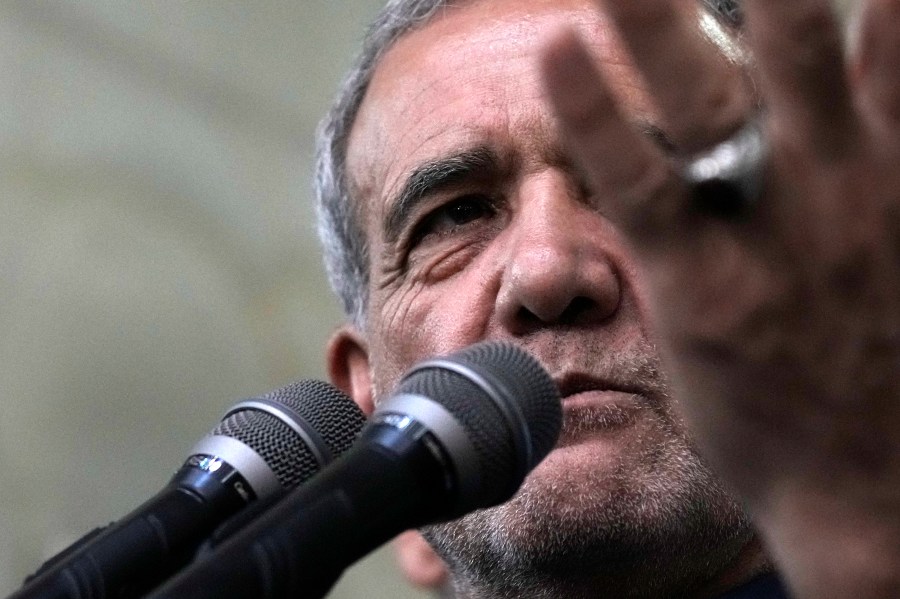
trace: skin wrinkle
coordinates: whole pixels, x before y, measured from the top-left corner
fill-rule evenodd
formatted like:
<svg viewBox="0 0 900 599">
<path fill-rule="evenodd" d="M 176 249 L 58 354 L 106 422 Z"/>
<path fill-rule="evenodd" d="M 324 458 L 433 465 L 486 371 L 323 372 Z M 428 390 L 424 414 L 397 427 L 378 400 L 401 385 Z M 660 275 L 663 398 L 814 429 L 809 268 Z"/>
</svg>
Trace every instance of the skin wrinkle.
<svg viewBox="0 0 900 599">
<path fill-rule="evenodd" d="M 383 238 L 389 246 L 397 243 L 406 223 L 419 205 L 431 195 L 455 186 L 464 187 L 468 180 L 489 179 L 493 174 L 501 171 L 500 160 L 489 146 L 484 146 L 449 154 L 445 157 L 432 159 L 412 169 L 411 174 L 405 179 L 399 192 L 387 203 L 388 208 L 382 224 Z M 672 151 L 672 144 L 663 131 L 653 124 L 641 121 L 634 126 L 664 149 Z M 581 182 L 584 177 L 576 172 L 576 167 L 565 154 L 552 150 L 544 159 L 547 164 L 559 167 L 573 175 Z M 587 184 L 579 182 L 578 186 L 583 190 Z M 533 168 L 545 168 L 537 163 Z"/>
<path fill-rule="evenodd" d="M 481 173 L 488 173 L 499 170 L 498 160 L 489 147 L 467 150 L 451 155 L 429 161 L 413 169 L 394 199 L 390 200 L 382 228 L 385 241 L 389 244 L 397 242 L 403 228 L 419 202 L 442 190 L 476 177 Z"/>
<path fill-rule="evenodd" d="M 562 444 L 527 479 L 520 493 L 507 504 L 428 529 L 427 534 L 450 565 L 457 588 L 476 596 L 594 597 L 600 588 L 618 597 L 672 596 L 694 591 L 727 570 L 743 552 L 755 557 L 748 520 L 697 454 L 674 407 L 646 323 L 647 302 L 637 271 L 621 237 L 602 215 L 576 172 L 557 162 L 565 153 L 533 69 L 524 70 L 545 33 L 575 14 L 599 55 L 610 56 L 613 80 L 634 121 L 654 123 L 652 107 L 587 3 L 501 0 L 458 8 L 402 38 L 383 58 L 353 130 L 348 151 L 352 181 L 367 178 L 366 230 L 372 243 L 368 343 L 368 362 L 376 403 L 413 362 L 484 339 L 511 339 L 538 357 L 553 375 L 583 374 L 615 390 L 606 404 L 589 392 L 584 406 L 575 401 L 568 406 Z M 467 224 L 419 249 L 410 269 L 402 269 L 403 245 L 391 241 L 384 224 L 400 189 L 410 186 L 408 174 L 424 162 L 485 146 L 512 165 L 487 177 L 486 189 L 503 189 L 505 214 Z M 588 301 L 582 308 L 564 304 L 578 297 Z M 512 26 L 520 15 L 527 14 L 527 26 Z M 468 87 L 451 85 L 456 72 Z M 446 51 L 445 42 L 460 49 L 457 55 Z"/>
<path fill-rule="evenodd" d="M 410 119 L 410 110 L 416 106 L 420 106 L 422 97 L 430 91 L 445 96 L 439 84 L 443 82 L 447 92 L 465 88 L 469 93 L 458 101 L 467 106 L 478 99 L 471 88 L 479 89 L 473 83 L 486 72 L 490 74 L 493 64 L 481 69 L 470 63 L 456 74 L 456 80 L 450 76 L 424 84 L 419 77 L 400 77 L 391 82 L 393 94 L 399 97 L 412 96 L 397 113 L 397 120 L 404 123 L 404 127 L 398 131 L 393 129 L 382 129 L 379 136 L 380 142 L 374 147 L 380 147 L 392 135 L 399 135 L 400 142 L 411 136 L 422 137 L 419 149 L 433 142 L 439 131 L 432 134 L 425 133 L 438 107 L 428 111 L 422 111 L 417 118 Z M 479 32 L 461 36 L 456 34 L 449 37 L 448 47 L 433 58 L 426 58 L 427 62 L 423 66 L 424 72 L 440 72 L 442 56 L 458 54 L 463 57 L 471 52 L 471 48 L 477 48 L 489 43 L 503 27 L 512 26 L 516 33 L 512 37 L 525 39 L 533 38 L 540 29 L 535 18 L 524 16 L 525 23 L 519 23 L 517 19 L 497 18 L 489 28 L 479 22 Z M 569 10 L 561 13 L 561 20 L 585 33 L 590 32 L 597 36 L 599 49 L 609 60 L 604 62 L 608 68 L 627 67 L 629 63 L 617 46 L 615 37 L 609 29 L 603 27 L 603 22 L 597 23 L 596 15 L 585 15 L 580 11 Z M 371 156 L 370 152 L 354 150 L 360 146 L 355 139 L 358 127 L 354 126 L 348 146 L 348 171 L 352 182 L 358 174 L 373 171 L 360 168 L 356 163 Z M 514 72 L 525 77 L 534 78 L 534 65 L 529 61 L 518 60 L 518 69 Z M 492 88 L 491 92 L 496 102 L 509 100 L 506 86 Z M 544 100 L 544 93 L 538 85 L 535 95 L 522 99 L 516 94 L 510 95 L 523 101 Z M 624 94 L 630 94 L 639 87 L 627 81 L 620 91 Z M 357 118 L 357 122 L 366 120 L 367 104 L 364 100 Z M 370 86 L 369 94 L 377 93 L 379 78 L 377 72 Z M 439 30 L 443 19 L 438 17 L 427 27 Z M 463 12 L 464 5 L 445 10 L 444 14 Z M 469 84 L 462 86 L 458 80 L 459 72 Z M 395 52 L 393 47 L 381 61 L 385 62 Z M 365 203 L 371 195 L 355 196 Z M 383 198 L 388 197 L 386 191 L 375 194 Z M 390 176 L 382 176 L 381 181 L 390 182 Z M 519 49 L 528 49 L 523 41 Z"/>
<path fill-rule="evenodd" d="M 362 52 L 350 70 L 335 101 L 317 133 L 317 159 L 315 181 L 317 200 L 318 228 L 325 251 L 326 272 L 350 319 L 359 328 L 366 329 L 365 315 L 368 298 L 368 258 L 367 245 L 359 239 L 366 223 L 345 206 L 361 196 L 355 193 L 348 172 L 347 150 L 360 106 L 381 58 L 403 35 L 427 24 L 448 10 L 448 5 L 461 8 L 469 3 L 462 0 L 392 0 L 378 16 L 366 38 Z M 735 62 L 746 63 L 749 58 L 736 40 L 735 31 L 743 19 L 737 0 L 704 0 L 709 12 L 702 15 L 702 28 L 723 54 Z"/>
</svg>

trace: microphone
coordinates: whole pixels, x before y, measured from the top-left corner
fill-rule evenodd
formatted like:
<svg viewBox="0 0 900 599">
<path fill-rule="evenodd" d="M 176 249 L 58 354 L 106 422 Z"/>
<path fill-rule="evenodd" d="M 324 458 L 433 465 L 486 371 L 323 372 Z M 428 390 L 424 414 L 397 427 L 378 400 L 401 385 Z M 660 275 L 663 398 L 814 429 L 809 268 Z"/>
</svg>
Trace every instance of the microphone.
<svg viewBox="0 0 900 599">
<path fill-rule="evenodd" d="M 269 511 L 151 594 L 152 599 L 193 599 L 323 597 L 346 567 L 403 530 L 460 516 L 470 511 L 499 504 L 512 496 L 526 476 L 555 445 L 561 426 L 562 414 L 558 389 L 534 357 L 509 343 L 483 342 L 448 356 L 425 361 L 408 371 L 391 397 L 381 403 L 351 449 L 305 485 L 293 491 Z"/>
<path fill-rule="evenodd" d="M 193 447 L 190 456 L 163 490 L 119 521 L 93 531 L 43 565 L 10 599 L 120 599 L 142 596 L 192 559 L 197 549 L 216 526 L 252 502 L 271 502 L 306 480 L 350 447 L 365 423 L 365 416 L 352 400 L 333 386 L 320 381 L 300 381 L 275 391 L 234 405 L 219 424 Z"/>
</svg>

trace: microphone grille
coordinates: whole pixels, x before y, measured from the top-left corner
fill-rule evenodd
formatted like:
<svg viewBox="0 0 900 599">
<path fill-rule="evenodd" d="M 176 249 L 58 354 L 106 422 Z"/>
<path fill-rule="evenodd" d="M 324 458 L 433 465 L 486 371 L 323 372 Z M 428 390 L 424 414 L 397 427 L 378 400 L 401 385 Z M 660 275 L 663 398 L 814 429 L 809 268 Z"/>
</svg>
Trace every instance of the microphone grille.
<svg viewBox="0 0 900 599">
<path fill-rule="evenodd" d="M 507 342 L 483 342 L 471 346 L 452 355 L 451 358 L 476 370 L 496 386 L 504 390 L 506 400 L 518 406 L 527 426 L 533 448 L 531 462 L 527 466 L 529 470 L 535 467 L 555 446 L 560 432 L 562 421 L 561 399 L 556 385 L 538 360 L 522 348 Z"/>
<path fill-rule="evenodd" d="M 232 437 L 254 450 L 272 470 L 283 488 L 293 488 L 317 472 L 321 467 L 314 451 L 303 437 L 283 420 L 268 412 L 249 407 L 230 413 L 210 434 Z M 293 413 L 295 424 L 301 426 L 314 438 L 320 438 L 335 457 L 348 449 L 364 425 L 365 417 L 355 403 L 339 390 L 324 382 L 306 380 L 297 382 L 255 398 L 280 404 Z"/>
<path fill-rule="evenodd" d="M 337 456 L 347 451 L 356 439 L 366 422 L 366 417 L 356 403 L 347 395 L 329 383 L 316 380 L 304 380 L 263 395 L 262 398 L 281 403 L 295 412 L 309 428 L 317 432 L 333 456 Z"/>
<path fill-rule="evenodd" d="M 464 428 L 476 453 L 482 482 L 490 481 L 504 490 L 512 474 L 516 471 L 517 454 L 512 434 L 497 434 L 510 429 L 503 414 L 486 396 L 485 392 L 476 384 L 459 373 L 437 368 L 412 372 L 398 386 L 397 393 L 407 393 L 431 398 L 444 406 Z M 495 503 L 503 499 L 491 493 L 490 502 Z M 487 491 L 482 487 L 481 493 Z"/>
<path fill-rule="evenodd" d="M 510 497 L 533 467 L 539 463 L 554 446 L 561 427 L 562 413 L 558 389 L 541 365 L 527 352 L 509 343 L 483 342 L 441 358 L 430 360 L 415 368 L 400 383 L 398 391 L 432 398 L 450 412 L 466 430 L 479 460 L 483 487 L 476 495 L 484 499 L 482 506 L 494 505 Z"/>
</svg>

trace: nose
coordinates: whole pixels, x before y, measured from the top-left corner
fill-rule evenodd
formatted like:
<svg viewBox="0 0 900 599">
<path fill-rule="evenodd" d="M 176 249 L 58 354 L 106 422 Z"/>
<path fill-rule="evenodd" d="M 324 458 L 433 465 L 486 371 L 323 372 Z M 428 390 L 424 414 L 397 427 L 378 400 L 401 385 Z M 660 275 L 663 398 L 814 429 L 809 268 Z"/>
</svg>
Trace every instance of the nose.
<svg viewBox="0 0 900 599">
<path fill-rule="evenodd" d="M 608 247 L 611 225 L 590 206 L 578 197 L 578 192 L 559 177 L 545 176 L 524 185 L 520 190 L 519 207 L 512 221 L 501 282 L 497 297 L 497 310 L 502 325 L 514 335 L 522 335 L 547 326 L 582 326 L 603 322 L 615 314 L 621 302 L 621 281 Z"/>
</svg>

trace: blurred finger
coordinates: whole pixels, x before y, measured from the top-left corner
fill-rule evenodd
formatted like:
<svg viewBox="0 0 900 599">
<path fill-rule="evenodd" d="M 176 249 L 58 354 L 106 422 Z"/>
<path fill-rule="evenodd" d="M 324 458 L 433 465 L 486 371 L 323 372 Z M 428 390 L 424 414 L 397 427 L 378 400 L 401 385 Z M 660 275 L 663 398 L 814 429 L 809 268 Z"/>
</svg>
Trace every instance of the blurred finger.
<svg viewBox="0 0 900 599">
<path fill-rule="evenodd" d="M 656 147 L 627 121 L 588 51 L 573 32 L 566 32 L 555 39 L 545 50 L 541 66 L 547 92 L 559 119 L 561 130 L 569 149 L 590 178 L 598 197 L 603 199 L 602 209 L 634 234 L 659 240 L 665 232 L 675 229 L 672 214 L 678 207 L 671 199 L 667 204 L 661 192 L 680 183 L 674 178 L 668 161 Z"/>
<path fill-rule="evenodd" d="M 866 104 L 878 114 L 896 126 L 900 121 L 900 0 L 873 0 L 866 5 L 860 23 L 858 66 L 859 84 Z"/>
<path fill-rule="evenodd" d="M 805 140 L 804 145 L 823 155 L 838 152 L 845 148 L 856 124 L 843 56 L 843 43 L 838 24 L 827 0 L 748 0 L 745 5 L 748 33 L 756 63 L 756 70 L 768 110 L 778 131 L 789 139 Z"/>
<path fill-rule="evenodd" d="M 703 18 L 712 18 L 700 10 L 696 0 L 603 0 L 601 4 L 606 13 L 613 18 L 665 120 L 665 130 L 683 153 L 692 153 L 708 147 L 726 138 L 746 120 L 752 110 L 753 103 L 745 88 L 745 81 L 738 65 L 728 59 L 703 31 Z M 715 24 L 708 20 L 705 25 L 711 27 Z"/>
</svg>

